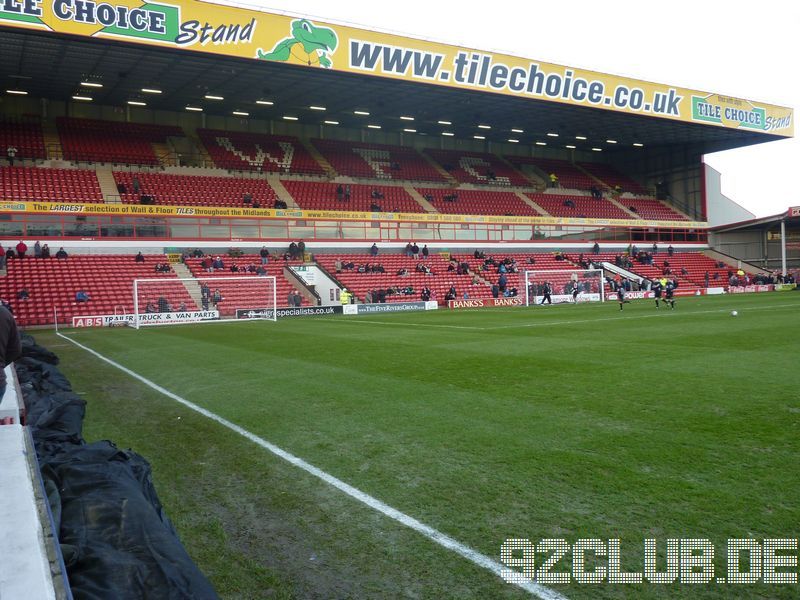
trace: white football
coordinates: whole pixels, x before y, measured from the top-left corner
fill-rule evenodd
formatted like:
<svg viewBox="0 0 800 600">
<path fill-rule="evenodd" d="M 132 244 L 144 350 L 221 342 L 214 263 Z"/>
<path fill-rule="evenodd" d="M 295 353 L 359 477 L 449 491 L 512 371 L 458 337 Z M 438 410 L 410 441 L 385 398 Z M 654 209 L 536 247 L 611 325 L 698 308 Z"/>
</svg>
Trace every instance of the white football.
<svg viewBox="0 0 800 600">
<path fill-rule="evenodd" d="M 735 316 L 734 317 L 738 315 L 738 312 L 736 310 L 732 310 L 734 311 L 731 311 L 731 316 Z"/>
</svg>

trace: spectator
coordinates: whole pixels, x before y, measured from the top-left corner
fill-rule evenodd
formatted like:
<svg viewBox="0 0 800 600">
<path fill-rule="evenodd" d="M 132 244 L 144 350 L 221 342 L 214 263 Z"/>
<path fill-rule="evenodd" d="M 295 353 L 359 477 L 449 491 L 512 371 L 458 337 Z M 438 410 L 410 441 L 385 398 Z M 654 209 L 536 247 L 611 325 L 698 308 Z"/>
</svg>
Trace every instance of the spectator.
<svg viewBox="0 0 800 600">
<path fill-rule="evenodd" d="M 274 205 L 273 205 L 275 209 L 286 209 L 288 206 L 286 202 L 284 200 L 275 198 Z"/>
<path fill-rule="evenodd" d="M 299 292 L 299 291 L 295 289 L 293 299 L 295 308 L 296 307 L 300 307 L 302 304 L 302 297 Z"/>
<path fill-rule="evenodd" d="M 429 255 L 429 250 L 427 246 L 428 245 L 424 245 L 422 249 L 422 254 L 423 258 L 427 258 Z"/>
<path fill-rule="evenodd" d="M 28 248 L 26 244 L 21 240 L 16 246 L 16 253 L 17 257 L 21 259 L 24 258 L 25 254 L 26 253 Z"/>
<path fill-rule="evenodd" d="M 370 249 L 370 255 L 373 256 L 377 256 L 379 252 L 379 250 L 376 243 L 373 243 L 373 244 Z"/>
<path fill-rule="evenodd" d="M 34 248 L 34 257 L 37 258 L 41 258 L 41 245 L 38 239 L 35 243 Z"/>
<path fill-rule="evenodd" d="M 259 255 L 261 260 L 261 264 L 267 264 L 269 261 L 269 252 L 266 246 L 262 246 L 261 250 L 259 251 Z"/>
<path fill-rule="evenodd" d="M 253 200 L 253 197 L 251 193 L 247 192 L 243 194 L 243 203 L 246 204 L 251 204 Z"/>
<path fill-rule="evenodd" d="M 163 313 L 171 312 L 172 308 L 166 297 L 162 295 L 158 299 L 158 312 Z"/>
<path fill-rule="evenodd" d="M 30 297 L 29 293 L 27 289 L 24 288 L 17 292 L 16 299 L 21 301 L 28 300 Z"/>
<path fill-rule="evenodd" d="M 557 188 L 559 179 L 557 175 L 553 172 L 551 172 L 548 177 L 549 177 L 549 187 L 553 188 Z"/>
<path fill-rule="evenodd" d="M 45 243 L 42 247 L 41 259 L 42 258 L 51 258 L 49 244 Z"/>
<path fill-rule="evenodd" d="M 293 259 L 295 259 L 297 255 L 298 251 L 297 244 L 296 242 L 292 241 L 289 246 L 288 249 L 289 257 Z"/>
<path fill-rule="evenodd" d="M 0 398 L 1 400 L 6 388 L 6 384 L 5 367 L 18 359 L 21 355 L 21 342 L 17 327 L 8 303 L 3 301 L 3 305 L 8 304 L 8 307 L 4 306 L 0 307 Z"/>
<path fill-rule="evenodd" d="M 297 258 L 302 259 L 300 260 L 305 260 L 305 244 L 303 240 L 299 240 L 297 244 Z"/>
<path fill-rule="evenodd" d="M 76 302 L 80 303 L 87 302 L 90 300 L 90 296 L 87 292 L 83 290 L 80 290 L 76 292 L 75 298 Z"/>
<path fill-rule="evenodd" d="M 139 176 L 134 175 L 132 179 L 132 188 L 134 193 L 137 194 L 139 193 L 141 188 L 140 181 L 138 177 Z"/>
<path fill-rule="evenodd" d="M 349 184 L 345 186 L 344 191 L 344 197 L 346 201 L 349 201 L 351 197 L 351 191 L 350 186 Z"/>
<path fill-rule="evenodd" d="M 414 258 L 418 258 L 420 250 L 416 242 L 414 242 L 411 247 L 412 255 Z"/>
<path fill-rule="evenodd" d="M 339 184 L 336 189 L 336 191 L 337 199 L 341 201 L 342 200 L 344 199 L 344 190 L 343 185 Z"/>
<path fill-rule="evenodd" d="M 13 145 L 9 145 L 6 150 L 9 163 L 13 168 L 15 159 L 18 153 L 18 149 Z"/>
<path fill-rule="evenodd" d="M 139 251 L 135 257 L 135 262 L 140 263 L 146 262 L 145 261 L 145 259 L 141 251 Z"/>
<path fill-rule="evenodd" d="M 671 258 L 672 257 L 674 253 L 674 249 L 672 245 L 671 244 L 668 248 L 668 254 Z"/>
<path fill-rule="evenodd" d="M 383 210 L 382 209 L 380 205 L 373 201 L 370 205 L 370 212 L 380 212 Z"/>
<path fill-rule="evenodd" d="M 223 301 L 224 301 L 224 299 L 218 287 L 213 291 L 212 301 L 215 305 Z"/>
<path fill-rule="evenodd" d="M 67 253 L 64 249 L 63 247 L 60 247 L 55 256 L 56 256 L 57 259 L 64 259 L 68 258 L 68 254 Z"/>
</svg>

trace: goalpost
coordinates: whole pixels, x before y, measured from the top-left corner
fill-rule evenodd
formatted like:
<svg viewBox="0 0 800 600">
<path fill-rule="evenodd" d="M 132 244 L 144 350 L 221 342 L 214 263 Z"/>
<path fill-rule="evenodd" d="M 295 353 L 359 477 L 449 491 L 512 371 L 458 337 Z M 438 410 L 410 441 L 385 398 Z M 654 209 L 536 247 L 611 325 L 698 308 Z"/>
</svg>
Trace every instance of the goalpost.
<svg viewBox="0 0 800 600">
<path fill-rule="evenodd" d="M 135 279 L 133 283 L 133 314 L 125 320 L 127 324 L 137 329 L 144 326 L 204 322 L 224 322 L 244 319 L 277 320 L 277 282 L 275 276 L 211 276 L 204 277 Z"/>
<path fill-rule="evenodd" d="M 550 287 L 551 303 L 596 302 L 605 302 L 605 296 L 604 281 L 602 269 L 567 269 L 561 270 L 525 271 L 525 290 L 526 306 L 541 303 L 545 296 L 546 285 Z M 577 288 L 577 295 L 573 294 Z"/>
</svg>

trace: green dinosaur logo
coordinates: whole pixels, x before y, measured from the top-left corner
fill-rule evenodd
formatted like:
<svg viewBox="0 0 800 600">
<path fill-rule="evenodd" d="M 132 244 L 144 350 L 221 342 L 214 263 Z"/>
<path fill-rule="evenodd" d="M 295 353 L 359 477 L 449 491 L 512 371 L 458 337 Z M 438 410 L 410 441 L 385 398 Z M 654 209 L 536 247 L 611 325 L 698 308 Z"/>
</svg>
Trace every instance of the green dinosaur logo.
<svg viewBox="0 0 800 600">
<path fill-rule="evenodd" d="M 331 68 L 333 64 L 329 57 L 336 49 L 338 45 L 338 36 L 333 29 L 317 26 L 307 19 L 298 19 L 291 22 L 291 37 L 278 42 L 270 52 L 264 52 L 260 47 L 257 51 L 256 58 L 263 60 L 289 62 L 311 66 L 316 65 L 325 68 Z"/>
</svg>

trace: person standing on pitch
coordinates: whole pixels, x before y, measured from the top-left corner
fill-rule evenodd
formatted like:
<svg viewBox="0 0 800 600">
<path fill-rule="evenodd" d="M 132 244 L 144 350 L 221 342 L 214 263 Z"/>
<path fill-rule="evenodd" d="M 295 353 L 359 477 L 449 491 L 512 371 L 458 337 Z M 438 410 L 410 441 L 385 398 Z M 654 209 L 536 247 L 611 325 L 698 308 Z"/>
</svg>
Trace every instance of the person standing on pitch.
<svg viewBox="0 0 800 600">
<path fill-rule="evenodd" d="M 669 304 L 673 311 L 675 307 L 674 293 L 675 285 L 672 280 L 668 280 L 665 289 L 665 303 Z"/>
<path fill-rule="evenodd" d="M 624 286 L 623 286 L 620 281 L 620 285 L 618 285 L 617 289 L 618 303 L 619 301 L 620 311 L 624 310 L 623 309 L 623 304 L 626 302 L 625 297 L 625 290 Z"/>
<path fill-rule="evenodd" d="M 657 309 L 661 308 L 660 307 L 660 301 L 662 297 L 663 286 L 660 281 L 656 279 L 652 283 L 651 290 L 654 294 L 655 298 L 655 304 Z"/>
<path fill-rule="evenodd" d="M 545 301 L 549 304 L 552 304 L 551 294 L 552 292 L 552 287 L 550 282 L 544 281 L 542 288 L 542 293 L 543 295 L 541 300 L 540 305 L 544 305 Z"/>
</svg>

